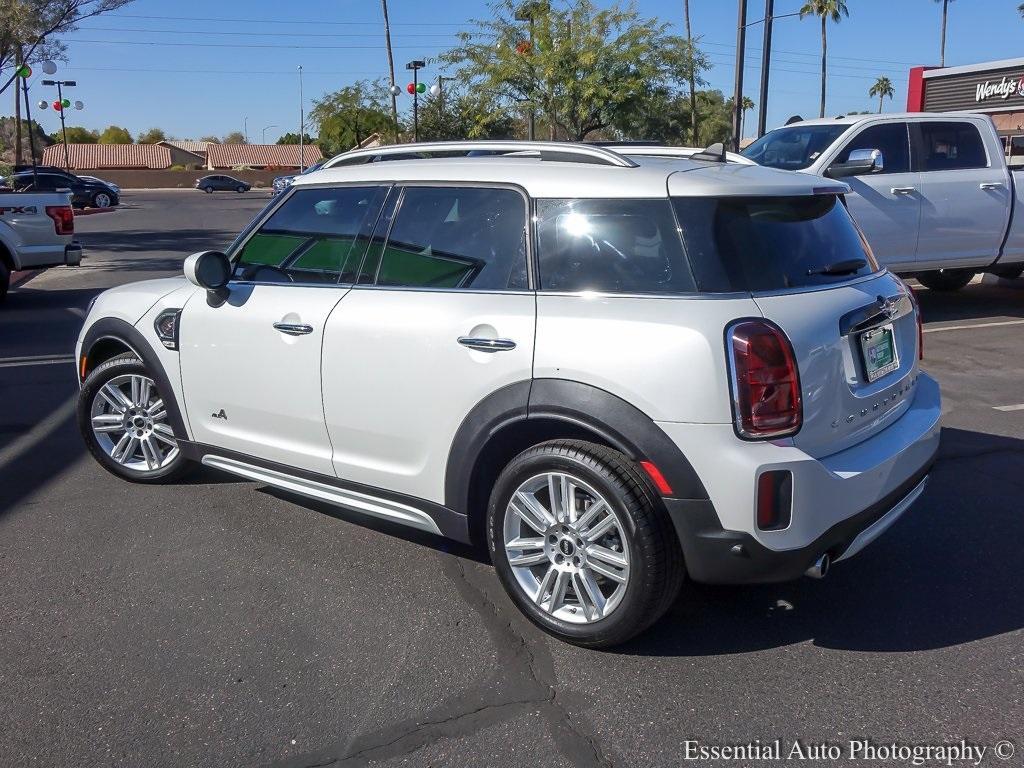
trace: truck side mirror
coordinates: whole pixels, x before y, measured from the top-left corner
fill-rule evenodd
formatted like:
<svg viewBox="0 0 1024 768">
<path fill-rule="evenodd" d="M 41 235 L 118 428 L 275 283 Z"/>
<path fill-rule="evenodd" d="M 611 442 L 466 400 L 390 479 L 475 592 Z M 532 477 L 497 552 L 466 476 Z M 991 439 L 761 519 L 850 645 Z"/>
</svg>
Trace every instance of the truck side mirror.
<svg viewBox="0 0 1024 768">
<path fill-rule="evenodd" d="M 833 178 L 839 178 L 879 172 L 884 170 L 884 157 L 882 151 L 878 149 L 855 149 L 850 152 L 846 162 L 840 163 L 833 163 L 828 169 L 826 175 Z"/>
</svg>

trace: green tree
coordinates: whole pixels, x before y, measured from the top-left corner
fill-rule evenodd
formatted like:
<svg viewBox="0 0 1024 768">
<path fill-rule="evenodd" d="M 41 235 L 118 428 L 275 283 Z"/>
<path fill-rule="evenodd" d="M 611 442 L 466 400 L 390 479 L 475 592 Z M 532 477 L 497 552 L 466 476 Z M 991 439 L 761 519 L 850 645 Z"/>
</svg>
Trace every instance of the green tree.
<svg viewBox="0 0 1024 768">
<path fill-rule="evenodd" d="M 741 104 L 742 109 L 740 123 L 740 139 L 743 135 L 743 129 L 745 122 L 745 116 L 746 112 L 756 107 L 756 104 L 747 96 L 743 96 Z M 731 115 L 731 113 L 734 107 L 735 98 L 731 97 L 724 103 Z"/>
<path fill-rule="evenodd" d="M 835 23 L 839 23 L 843 16 L 849 16 L 846 0 L 806 0 L 798 13 L 801 19 L 807 16 L 816 16 L 820 18 L 821 32 L 821 81 L 819 117 L 824 117 L 826 101 L 826 78 L 827 40 L 826 27 L 827 21 L 831 19 Z"/>
<path fill-rule="evenodd" d="M 592 0 L 582 0 L 562 9 L 543 2 L 530 3 L 534 40 L 531 46 L 523 23 L 516 20 L 519 0 L 494 0 L 489 20 L 474 22 L 476 30 L 459 34 L 461 45 L 441 56 L 441 60 L 457 69 L 461 82 L 485 92 L 492 92 L 508 106 L 531 104 L 548 124 L 552 139 L 559 129 L 574 141 L 630 121 L 635 113 L 650 109 L 656 93 L 679 93 L 692 72 L 698 84 L 697 74 L 709 66 L 706 58 L 684 38 L 668 34 L 668 25 L 640 17 L 633 6 L 599 9 Z"/>
<path fill-rule="evenodd" d="M 245 144 L 247 143 L 244 136 L 241 132 L 235 131 L 223 137 L 222 144 Z"/>
<path fill-rule="evenodd" d="M 515 136 L 517 118 L 490 95 L 450 86 L 438 95 L 429 95 L 420 102 L 419 119 L 419 138 L 424 141 L 472 139 L 507 138 Z"/>
<path fill-rule="evenodd" d="M 159 128 L 151 128 L 146 131 L 140 133 L 136 139 L 137 143 L 144 144 L 155 144 L 169 139 L 163 130 Z"/>
<path fill-rule="evenodd" d="M 392 132 L 392 120 L 384 96 L 389 92 L 383 81 L 368 81 L 362 80 L 334 92 L 328 93 L 315 101 L 310 116 L 318 130 L 318 143 L 324 153 L 330 155 L 349 150 L 374 133 L 386 136 Z"/>
<path fill-rule="evenodd" d="M 218 136 L 204 136 L 199 139 L 200 142 L 219 144 L 222 143 Z"/>
<path fill-rule="evenodd" d="M 701 117 L 701 131 L 702 143 L 706 145 L 717 142 L 728 143 L 732 138 L 732 108 L 730 103 L 719 90 L 704 90 L 698 92 L 697 97 L 698 111 Z"/>
<path fill-rule="evenodd" d="M 891 81 L 888 77 L 879 76 L 868 92 L 869 97 L 873 97 L 877 96 L 879 99 L 879 105 L 878 112 L 882 113 L 883 99 L 886 97 L 892 99 L 894 95 L 894 89 Z"/>
<path fill-rule="evenodd" d="M 299 144 L 299 134 L 294 132 L 288 132 L 281 136 L 276 143 L 279 145 L 295 145 Z M 309 145 L 314 144 L 315 141 L 309 134 L 303 133 L 303 145 Z"/>
<path fill-rule="evenodd" d="M 103 144 L 125 144 L 132 143 L 132 138 L 127 129 L 119 126 L 111 125 L 106 128 L 98 137 L 98 143 Z"/>
<path fill-rule="evenodd" d="M 73 126 L 68 126 L 66 129 L 68 143 L 84 143 L 93 144 L 98 143 L 100 135 L 98 131 L 93 130 L 89 130 L 83 127 Z M 54 142 L 63 142 L 63 136 L 62 132 L 58 130 L 52 137 Z"/>
<path fill-rule="evenodd" d="M 933 0 L 942 4 L 942 17 L 941 28 L 940 51 L 940 66 L 945 67 L 944 61 L 946 37 L 947 22 L 948 4 L 954 0 Z M 1024 3 L 1017 8 L 1024 16 Z"/>
</svg>

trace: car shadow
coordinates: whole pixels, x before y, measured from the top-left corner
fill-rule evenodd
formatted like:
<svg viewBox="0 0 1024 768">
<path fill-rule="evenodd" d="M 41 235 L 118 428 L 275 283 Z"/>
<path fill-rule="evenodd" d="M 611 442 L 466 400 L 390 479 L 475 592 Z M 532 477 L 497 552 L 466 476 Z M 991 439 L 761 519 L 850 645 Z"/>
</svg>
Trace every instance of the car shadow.
<svg viewBox="0 0 1024 768">
<path fill-rule="evenodd" d="M 982 283 L 973 283 L 958 291 L 934 291 L 913 283 L 915 295 L 920 305 L 923 319 L 927 325 L 965 320 L 1009 317 L 1014 318 L 1024 318 L 1024 279 L 1010 280 L 998 280 L 986 275 Z"/>
<path fill-rule="evenodd" d="M 834 565 L 825 581 L 806 579 L 784 584 L 735 587 L 688 585 L 669 614 L 649 631 L 616 651 L 635 655 L 684 656 L 743 653 L 810 641 L 820 647 L 852 651 L 903 652 L 943 648 L 1015 631 L 1024 627 L 1024 517 L 1019 500 L 1024 489 L 1024 440 L 957 429 L 943 429 L 941 452 L 922 498 L 886 534 L 854 558 Z"/>
<path fill-rule="evenodd" d="M 100 251 L 118 254 L 138 252 L 167 253 L 180 253 L 186 255 L 195 251 L 220 247 L 225 249 L 239 233 L 235 230 L 212 230 L 208 228 L 183 228 L 170 231 L 136 230 L 116 230 L 79 233 L 78 239 L 82 242 L 87 254 L 91 251 Z M 124 260 L 119 258 L 116 263 L 124 265 Z"/>
</svg>

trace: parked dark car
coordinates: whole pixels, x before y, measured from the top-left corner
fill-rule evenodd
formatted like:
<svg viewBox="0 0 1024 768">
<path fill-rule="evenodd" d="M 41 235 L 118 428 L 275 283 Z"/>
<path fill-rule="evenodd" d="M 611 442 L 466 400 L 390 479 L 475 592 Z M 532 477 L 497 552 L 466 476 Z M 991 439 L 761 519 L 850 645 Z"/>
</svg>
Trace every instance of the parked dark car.
<svg viewBox="0 0 1024 768">
<path fill-rule="evenodd" d="M 272 184 L 273 194 L 279 194 L 288 189 L 297 176 L 307 174 L 319 169 L 326 161 L 326 159 L 308 167 L 300 173 L 275 177 Z"/>
<path fill-rule="evenodd" d="M 65 171 L 48 170 L 37 170 L 35 174 L 30 170 L 17 172 L 8 180 L 11 188 L 36 191 L 55 191 L 59 189 L 70 189 L 72 196 L 72 205 L 77 208 L 94 207 L 102 209 L 119 205 L 119 192 L 103 181 L 86 179 Z"/>
<path fill-rule="evenodd" d="M 245 192 L 251 190 L 251 185 L 244 181 L 225 175 L 210 175 L 198 179 L 195 184 L 195 188 L 208 193 L 215 191 L 235 191 L 239 193 Z"/>
</svg>

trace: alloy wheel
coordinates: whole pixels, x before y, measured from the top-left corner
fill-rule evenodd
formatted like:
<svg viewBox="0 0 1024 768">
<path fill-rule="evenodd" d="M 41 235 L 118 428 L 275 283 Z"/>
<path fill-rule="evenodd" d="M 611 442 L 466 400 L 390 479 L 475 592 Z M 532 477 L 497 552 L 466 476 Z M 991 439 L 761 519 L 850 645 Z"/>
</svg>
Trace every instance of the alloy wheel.
<svg viewBox="0 0 1024 768">
<path fill-rule="evenodd" d="M 95 197 L 94 201 L 97 208 L 103 208 L 110 207 L 111 201 L 110 196 L 105 193 L 98 193 Z"/>
<path fill-rule="evenodd" d="M 165 467 L 177 457 L 179 451 L 172 428 L 167 422 L 167 410 L 152 378 L 138 374 L 126 374 L 113 377 L 96 392 L 91 408 L 91 428 L 99 446 L 115 461 L 128 469 L 141 472 L 154 471 Z"/>
<path fill-rule="evenodd" d="M 630 569 L 629 549 L 620 517 L 603 496 L 583 480 L 566 473 L 544 473 L 528 479 L 513 493 L 506 510 L 503 532 L 505 552 L 516 580 L 528 598 L 544 611 L 563 621 L 584 624 L 595 622 L 610 615 L 622 601 L 629 581 Z"/>
</svg>

